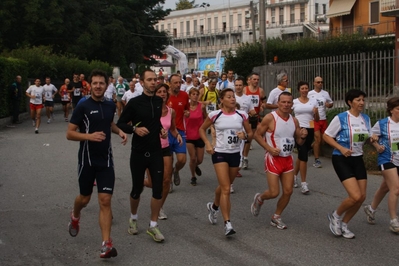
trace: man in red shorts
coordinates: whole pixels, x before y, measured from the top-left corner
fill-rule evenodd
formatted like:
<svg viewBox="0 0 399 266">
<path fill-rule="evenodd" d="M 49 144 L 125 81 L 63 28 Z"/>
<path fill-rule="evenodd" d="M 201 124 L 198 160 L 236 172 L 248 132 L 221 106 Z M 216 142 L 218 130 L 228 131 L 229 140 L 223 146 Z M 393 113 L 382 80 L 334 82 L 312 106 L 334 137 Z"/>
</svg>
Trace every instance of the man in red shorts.
<svg viewBox="0 0 399 266">
<path fill-rule="evenodd" d="M 318 105 L 318 109 L 320 120 L 314 123 L 314 136 L 315 140 L 314 141 L 313 148 L 315 159 L 313 166 L 317 168 L 322 168 L 320 159 L 319 161 L 320 152 L 320 148 L 322 144 L 323 134 L 327 127 L 326 108 L 333 108 L 333 102 L 328 92 L 322 89 L 323 87 L 323 80 L 320 76 L 316 76 L 314 80 L 314 89 L 308 93 L 308 97 L 317 101 Z"/>
<path fill-rule="evenodd" d="M 44 89 L 41 85 L 41 82 L 39 78 L 35 79 L 35 85 L 31 85 L 26 91 L 26 96 L 30 98 L 30 105 L 32 124 L 35 128 L 35 133 L 38 134 L 39 132 L 39 128 L 41 120 L 41 111 L 43 107 L 43 99 Z"/>
<path fill-rule="evenodd" d="M 282 221 L 280 216 L 288 204 L 293 190 L 294 172 L 292 152 L 296 141 L 300 146 L 304 143 L 308 131 L 304 128 L 300 128 L 298 120 L 290 114 L 293 103 L 293 96 L 288 92 L 282 92 L 278 98 L 278 109 L 270 113 L 265 116 L 255 132 L 254 139 L 266 150 L 265 159 L 265 168 L 269 189 L 261 193 L 257 193 L 251 206 L 251 211 L 254 216 L 258 216 L 262 205 L 264 201 L 275 198 L 279 195 L 280 181 L 283 191 L 282 195 L 278 201 L 276 210 L 269 223 L 279 229 L 286 229 L 287 227 Z"/>
</svg>

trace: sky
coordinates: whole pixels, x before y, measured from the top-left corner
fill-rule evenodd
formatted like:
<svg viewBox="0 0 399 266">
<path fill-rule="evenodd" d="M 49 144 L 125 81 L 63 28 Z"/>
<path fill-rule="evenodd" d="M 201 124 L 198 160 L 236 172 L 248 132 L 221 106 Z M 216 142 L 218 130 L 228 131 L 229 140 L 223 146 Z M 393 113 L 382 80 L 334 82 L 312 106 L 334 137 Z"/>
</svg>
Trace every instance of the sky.
<svg viewBox="0 0 399 266">
<path fill-rule="evenodd" d="M 195 3 L 196 4 L 200 4 L 206 2 L 204 3 L 215 4 L 228 4 L 228 2 L 229 0 L 196 0 Z M 165 0 L 165 5 L 164 5 L 166 8 L 175 9 L 176 5 L 176 2 L 178 2 L 178 0 Z M 235 3 L 245 1 L 243 0 L 230 0 L 230 4 L 231 3 Z M 248 2 L 249 4 L 249 1 Z"/>
</svg>

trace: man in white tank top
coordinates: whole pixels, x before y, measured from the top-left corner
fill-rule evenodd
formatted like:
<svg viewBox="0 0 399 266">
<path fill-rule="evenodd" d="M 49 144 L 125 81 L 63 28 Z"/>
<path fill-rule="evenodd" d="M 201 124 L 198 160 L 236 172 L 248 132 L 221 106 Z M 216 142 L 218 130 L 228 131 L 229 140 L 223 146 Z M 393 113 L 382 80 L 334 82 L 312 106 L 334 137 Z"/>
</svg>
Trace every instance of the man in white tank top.
<svg viewBox="0 0 399 266">
<path fill-rule="evenodd" d="M 276 198 L 279 194 L 280 187 L 279 182 L 281 182 L 283 193 L 277 204 L 276 210 L 271 219 L 271 225 L 281 229 L 287 229 L 286 225 L 281 220 L 281 214 L 289 203 L 293 188 L 294 177 L 292 152 L 294 147 L 295 141 L 300 145 L 304 144 L 307 134 L 307 130 L 300 127 L 297 119 L 291 116 L 291 110 L 293 103 L 293 96 L 288 92 L 282 92 L 278 97 L 278 109 L 266 115 L 257 129 L 254 135 L 254 139 L 266 150 L 265 159 L 265 168 L 269 189 L 261 193 L 257 193 L 251 206 L 251 211 L 254 216 L 258 216 L 264 200 Z"/>
</svg>

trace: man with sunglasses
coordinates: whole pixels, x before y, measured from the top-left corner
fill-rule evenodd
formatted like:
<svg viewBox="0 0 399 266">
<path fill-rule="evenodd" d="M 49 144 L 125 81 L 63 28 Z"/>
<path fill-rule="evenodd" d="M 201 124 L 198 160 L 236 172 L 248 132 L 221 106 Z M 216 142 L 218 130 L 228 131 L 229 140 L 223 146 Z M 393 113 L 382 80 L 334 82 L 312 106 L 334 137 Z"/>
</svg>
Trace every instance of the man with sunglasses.
<svg viewBox="0 0 399 266">
<path fill-rule="evenodd" d="M 318 109 L 320 120 L 314 123 L 314 141 L 313 148 L 315 159 L 313 166 L 317 168 L 322 168 L 321 161 L 319 160 L 320 152 L 320 148 L 322 144 L 323 135 L 327 127 L 326 112 L 326 108 L 333 108 L 333 102 L 328 92 L 322 89 L 323 87 L 323 79 L 319 76 L 314 77 L 314 89 L 308 93 L 308 97 L 317 101 L 318 105 Z"/>
</svg>

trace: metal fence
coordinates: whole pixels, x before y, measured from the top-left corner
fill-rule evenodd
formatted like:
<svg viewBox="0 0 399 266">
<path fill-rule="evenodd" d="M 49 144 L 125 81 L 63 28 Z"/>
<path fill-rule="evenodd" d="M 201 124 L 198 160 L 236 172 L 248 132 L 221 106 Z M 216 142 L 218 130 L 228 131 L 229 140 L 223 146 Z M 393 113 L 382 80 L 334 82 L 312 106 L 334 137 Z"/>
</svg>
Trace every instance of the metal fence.
<svg viewBox="0 0 399 266">
<path fill-rule="evenodd" d="M 256 67 L 252 70 L 260 74 L 260 85 L 268 95 L 273 88 L 277 86 L 276 75 L 282 72 L 288 73 L 289 85 L 294 96 L 298 98 L 297 85 L 298 81 L 307 81 L 310 85 L 310 89 L 313 89 L 313 81 L 315 76 L 321 76 L 324 81 L 324 89 L 329 92 L 334 102 L 334 108 L 346 108 L 344 101 L 345 93 L 350 89 L 359 89 L 367 93 L 365 113 L 376 119 L 382 118 L 386 116 L 385 108 L 387 99 L 394 95 L 394 51 L 379 51 L 381 52 L 364 53 L 311 59 L 281 63 Z"/>
</svg>

